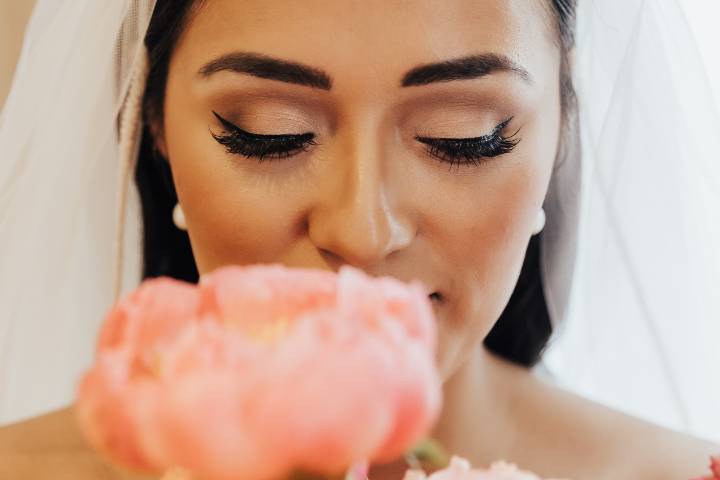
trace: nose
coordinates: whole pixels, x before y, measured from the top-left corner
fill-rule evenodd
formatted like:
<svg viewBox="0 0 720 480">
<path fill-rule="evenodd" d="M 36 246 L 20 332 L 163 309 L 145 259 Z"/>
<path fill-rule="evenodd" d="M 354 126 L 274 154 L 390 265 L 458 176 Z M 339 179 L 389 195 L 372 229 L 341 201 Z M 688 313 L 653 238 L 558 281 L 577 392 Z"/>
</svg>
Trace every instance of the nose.
<svg viewBox="0 0 720 480">
<path fill-rule="evenodd" d="M 332 164 L 331 173 L 318 195 L 319 200 L 308 216 L 308 230 L 311 241 L 325 256 L 337 257 L 332 260 L 348 263 L 359 268 L 371 268 L 392 253 L 403 249 L 411 243 L 415 234 L 415 228 L 408 216 L 402 213 L 401 201 L 384 171 L 382 156 L 374 146 L 374 141 L 357 142 L 354 147 L 348 148 L 337 157 L 330 160 Z"/>
</svg>

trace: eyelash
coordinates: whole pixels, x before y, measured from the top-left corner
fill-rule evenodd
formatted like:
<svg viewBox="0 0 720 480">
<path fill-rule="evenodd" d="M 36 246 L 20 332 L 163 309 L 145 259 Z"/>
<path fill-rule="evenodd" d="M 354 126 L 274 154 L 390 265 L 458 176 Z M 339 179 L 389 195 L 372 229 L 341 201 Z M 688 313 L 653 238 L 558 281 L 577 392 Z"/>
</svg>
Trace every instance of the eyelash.
<svg viewBox="0 0 720 480">
<path fill-rule="evenodd" d="M 289 157 L 306 150 L 312 145 L 316 145 L 314 133 L 271 135 L 254 134 L 241 129 L 213 111 L 213 113 L 223 126 L 225 133 L 219 134 L 211 133 L 214 139 L 226 148 L 228 153 L 242 155 L 248 158 L 255 157 L 259 162 L 268 161 L 265 159 L 280 159 Z"/>
<path fill-rule="evenodd" d="M 211 133 L 214 139 L 226 148 L 228 153 L 244 156 L 248 158 L 254 157 L 260 162 L 276 159 L 288 158 L 308 149 L 312 145 L 317 145 L 314 133 L 271 135 L 254 134 L 241 129 L 213 111 L 213 113 L 226 131 L 220 134 Z M 428 153 L 444 163 L 449 163 L 451 168 L 455 165 L 479 165 L 485 159 L 499 156 L 511 152 L 521 139 L 515 137 L 519 130 L 507 138 L 501 134 L 514 117 L 510 117 L 495 127 L 490 134 L 473 138 L 433 138 L 416 136 L 416 140 L 426 145 Z"/>
<path fill-rule="evenodd" d="M 511 152 L 520 141 L 517 137 L 518 130 L 510 136 L 503 136 L 502 133 L 512 120 L 512 116 L 495 127 L 490 134 L 472 138 L 433 138 L 416 136 L 415 139 L 427 146 L 428 153 L 442 161 L 450 164 L 450 169 L 454 166 L 467 165 L 479 166 L 486 159 L 500 156 Z"/>
</svg>

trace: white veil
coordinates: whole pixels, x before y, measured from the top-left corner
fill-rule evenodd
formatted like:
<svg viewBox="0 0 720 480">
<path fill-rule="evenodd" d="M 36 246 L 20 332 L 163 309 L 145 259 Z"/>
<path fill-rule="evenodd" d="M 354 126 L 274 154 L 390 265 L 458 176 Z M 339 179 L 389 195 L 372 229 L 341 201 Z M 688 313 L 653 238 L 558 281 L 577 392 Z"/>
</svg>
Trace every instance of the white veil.
<svg viewBox="0 0 720 480">
<path fill-rule="evenodd" d="M 720 120 L 713 104 L 712 93 L 682 8 L 672 0 L 579 0 L 575 81 L 579 96 L 583 152 L 582 196 L 577 263 L 568 313 L 544 362 L 560 383 L 587 396 L 664 425 L 720 441 Z M 553 259 L 545 257 L 549 269 Z"/>
<path fill-rule="evenodd" d="M 154 1 L 40 0 L 32 15 L 12 87 L 0 117 L 0 299 L 0 424 L 67 405 L 74 396 L 78 376 L 91 362 L 97 330 L 114 297 L 115 268 L 114 257 L 121 167 L 118 135 L 119 111 L 126 101 L 129 84 L 137 59 Z M 124 265 L 126 287 L 137 283 L 139 276 L 139 209 L 136 195 L 129 195 Z"/>
<path fill-rule="evenodd" d="M 689 31 L 675 0 L 580 0 L 578 42 L 574 70 L 579 96 L 584 158 L 566 162 L 555 171 L 546 202 L 547 224 L 543 236 L 542 268 L 548 305 L 557 333 L 542 365 L 562 385 L 617 407 L 711 439 L 720 436 L 720 331 L 720 173 L 717 161 L 720 123 L 710 107 L 708 86 Z M 140 215 L 135 187 L 126 189 L 138 141 L 138 92 L 142 91 L 145 69 L 142 41 L 154 0 L 40 0 L 33 15 L 13 85 L 0 120 L 0 424 L 66 405 L 72 400 L 78 376 L 90 363 L 98 326 L 114 298 L 115 252 L 122 252 L 124 290 L 138 284 L 140 273 Z M 120 249 L 116 249 L 116 228 L 125 223 Z"/>
</svg>

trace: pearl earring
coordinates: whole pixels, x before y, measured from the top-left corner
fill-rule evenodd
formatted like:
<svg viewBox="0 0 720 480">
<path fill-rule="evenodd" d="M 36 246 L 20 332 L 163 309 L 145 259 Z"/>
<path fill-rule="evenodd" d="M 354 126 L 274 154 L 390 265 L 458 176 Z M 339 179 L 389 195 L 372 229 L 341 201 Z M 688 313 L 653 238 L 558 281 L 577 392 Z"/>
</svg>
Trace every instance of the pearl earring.
<svg viewBox="0 0 720 480">
<path fill-rule="evenodd" d="M 533 231 L 533 235 L 537 235 L 538 234 L 544 229 L 546 221 L 546 217 L 545 212 L 543 208 L 541 208 L 538 214 L 535 225 Z"/>
<path fill-rule="evenodd" d="M 176 227 L 181 230 L 186 231 L 187 227 L 185 216 L 183 211 L 179 203 L 176 203 L 175 207 L 174 207 L 172 215 L 173 221 Z"/>
</svg>

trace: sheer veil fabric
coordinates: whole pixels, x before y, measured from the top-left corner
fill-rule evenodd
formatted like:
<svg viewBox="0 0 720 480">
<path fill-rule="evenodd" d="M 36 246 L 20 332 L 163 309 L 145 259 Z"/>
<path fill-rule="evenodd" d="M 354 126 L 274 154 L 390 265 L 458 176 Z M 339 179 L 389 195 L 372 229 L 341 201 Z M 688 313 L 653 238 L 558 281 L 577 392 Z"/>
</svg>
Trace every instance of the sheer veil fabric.
<svg viewBox="0 0 720 480">
<path fill-rule="evenodd" d="M 720 153 L 720 122 L 711 105 L 709 88 L 683 13 L 674 0 L 580 0 L 578 39 L 574 70 L 579 96 L 583 155 L 557 164 L 546 200 L 547 224 L 543 234 L 542 270 L 549 311 L 557 333 L 539 370 L 567 388 L 651 420 L 709 438 L 720 438 L 720 273 Z M 141 259 L 141 222 L 137 191 L 130 180 L 139 142 L 140 103 L 148 62 L 142 40 L 155 2 L 151 0 L 40 0 L 33 14 L 11 92 L 0 119 L 0 306 L 0 425 L 69 404 L 80 374 L 91 362 L 97 328 L 115 297 L 139 284 Z"/>
<path fill-rule="evenodd" d="M 122 173 L 120 138 L 125 137 L 123 152 L 133 152 L 137 143 L 122 126 L 133 125 L 126 108 L 131 82 L 143 59 L 142 40 L 155 2 L 147 0 L 115 0 L 109 3 L 92 0 L 40 0 L 33 12 L 12 87 L 0 118 L 0 250 L 3 254 L 0 273 L 0 424 L 63 406 L 71 401 L 80 374 L 91 362 L 97 330 L 114 298 L 116 241 L 120 208 Z M 137 284 L 140 276 L 140 212 L 136 190 L 128 189 L 124 234 L 123 283 L 126 289 Z"/>
<path fill-rule="evenodd" d="M 700 57 L 682 8 L 673 0 L 579 0 L 575 81 L 580 103 L 583 169 L 577 259 L 567 313 L 543 362 L 561 384 L 584 395 L 661 424 L 711 439 L 720 440 L 720 267 L 720 122 Z M 548 269 L 554 260 L 546 255 L 544 262 Z M 550 299 L 559 294 L 549 290 Z"/>
</svg>

